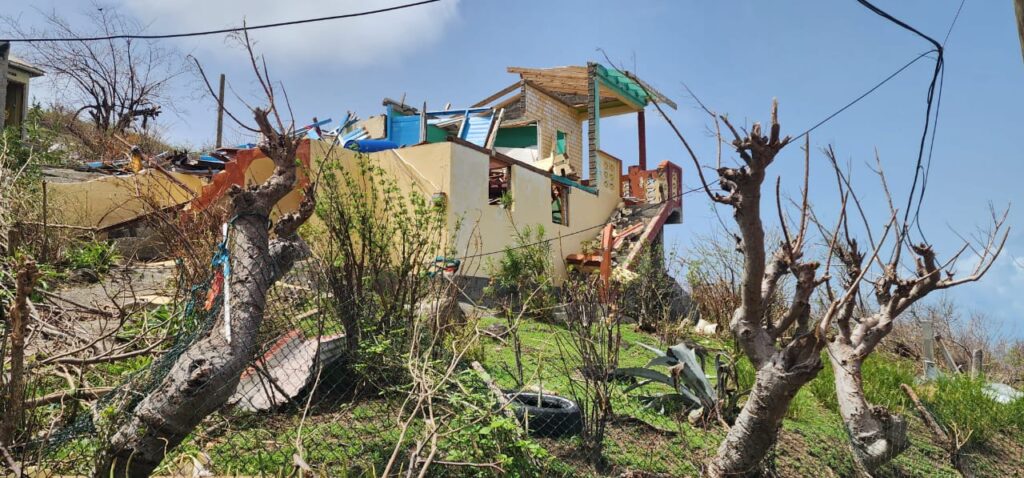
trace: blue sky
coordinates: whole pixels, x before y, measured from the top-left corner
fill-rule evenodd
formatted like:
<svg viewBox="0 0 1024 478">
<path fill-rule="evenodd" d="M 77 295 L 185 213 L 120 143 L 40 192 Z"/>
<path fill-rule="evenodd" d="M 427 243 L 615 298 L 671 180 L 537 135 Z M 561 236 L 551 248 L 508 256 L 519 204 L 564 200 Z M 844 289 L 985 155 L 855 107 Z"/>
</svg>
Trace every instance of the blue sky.
<svg viewBox="0 0 1024 478">
<path fill-rule="evenodd" d="M 364 117 L 381 112 L 380 98 L 405 96 L 410 104 L 467 105 L 514 81 L 506 66 L 557 66 L 604 60 L 599 47 L 680 104 L 671 114 L 705 161 L 714 162 L 715 141 L 706 134 L 707 119 L 681 87 L 685 81 L 708 106 L 740 123 L 767 120 L 771 98 L 778 97 L 783 131 L 797 135 L 929 48 L 923 40 L 881 19 L 851 0 L 824 2 L 809 0 L 779 2 L 446 0 L 438 4 L 371 17 L 254 33 L 275 77 L 284 83 L 298 119 L 340 117 L 349 109 Z M 948 43 L 942 109 L 921 225 L 942 259 L 960 247 L 954 230 L 965 235 L 987 225 L 989 202 L 1001 209 L 1013 203 L 1009 223 L 1015 227 L 1003 255 L 982 282 L 950 292 L 964 307 L 990 315 L 997 333 L 1024 338 L 1024 263 L 1024 231 L 1020 179 L 1024 174 L 1018 124 L 1024 101 L 1024 69 L 1010 1 L 968 0 Z M 898 202 L 904 202 L 912 177 L 933 61 L 924 59 L 864 100 L 812 133 L 811 200 L 822 217 L 834 218 L 838 204 L 833 179 L 818 148 L 832 143 L 842 160 L 848 160 L 872 221 L 880 226 L 888 218 L 879 186 L 867 165 L 878 151 Z M 246 0 L 208 1 L 123 0 L 109 3 L 140 19 L 154 33 L 236 26 L 244 16 L 250 24 L 344 13 L 398 4 L 403 1 Z M 186 76 L 176 87 L 184 99 L 175 103 L 176 114 L 162 116 L 159 123 L 171 139 L 180 143 L 211 144 L 215 125 L 213 105 Z M 239 93 L 253 92 L 242 53 L 219 37 L 174 40 L 167 44 L 197 57 L 211 74 L 224 72 Z M 960 2 L 952 0 L 877 0 L 877 5 L 934 37 L 943 39 Z M 651 162 L 669 159 L 683 166 L 687 187 L 697 185 L 692 164 L 667 126 L 651 111 L 648 115 L 648 155 Z M 667 243 L 685 249 L 695 235 L 715 232 L 718 223 L 705 197 L 689 195 L 685 203 L 684 224 L 669 228 Z M 629 162 L 635 162 L 635 126 L 631 117 L 602 122 L 602 147 Z M 74 13 L 87 5 L 80 1 L 0 1 L 0 9 L 28 26 L 40 21 L 36 8 Z M 783 176 L 783 190 L 796 195 L 801 177 L 802 152 L 791 145 L 768 173 Z M 50 93 L 43 86 L 36 93 L 44 101 Z"/>
</svg>

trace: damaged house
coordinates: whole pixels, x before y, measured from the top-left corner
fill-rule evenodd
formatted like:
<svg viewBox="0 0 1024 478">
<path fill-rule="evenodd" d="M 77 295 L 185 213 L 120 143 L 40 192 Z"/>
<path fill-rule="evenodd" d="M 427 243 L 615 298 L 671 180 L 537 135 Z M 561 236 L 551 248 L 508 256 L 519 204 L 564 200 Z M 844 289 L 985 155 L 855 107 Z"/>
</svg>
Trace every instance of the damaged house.
<svg viewBox="0 0 1024 478">
<path fill-rule="evenodd" d="M 569 265 L 599 271 L 607 278 L 616 270 L 625 272 L 645 244 L 660 241 L 663 225 L 681 222 L 682 170 L 669 160 L 648 169 L 645 144 L 644 109 L 653 101 L 675 108 L 675 104 L 631 74 L 593 63 L 587 65 L 541 69 L 510 67 L 507 71 L 518 76 L 518 80 L 488 97 L 465 108 L 426 111 L 385 99 L 385 114 L 345 126 L 339 133 L 348 151 L 364 151 L 395 176 L 401 187 L 431 196 L 444 195 L 448 205 L 450 239 L 457 251 L 492 253 L 515 244 L 514 225 L 541 225 L 552 242 L 552 262 L 557 283 L 565 278 Z M 601 149 L 600 119 L 622 114 L 636 115 L 639 133 L 636 150 L 615 155 Z M 624 170 L 621 157 L 635 157 L 639 164 Z M 474 226 L 455 229 L 461 219 Z"/>
<path fill-rule="evenodd" d="M 664 225 L 681 223 L 682 169 L 668 160 L 648 167 L 643 112 L 652 101 L 675 109 L 675 104 L 630 73 L 594 64 L 543 69 L 511 67 L 507 70 L 518 77 L 512 84 L 467 107 L 428 110 L 385 99 L 383 113 L 360 120 L 350 113 L 334 129 L 326 130 L 331 120 L 317 121 L 294 132 L 309 138 L 301 143 L 296 157 L 312 172 L 330 156 L 344 167 L 358 165 L 358 155 L 364 155 L 391 176 L 405 195 L 413 191 L 446 202 L 446 249 L 486 261 L 516 243 L 515 226 L 542 226 L 549 240 L 555 285 L 562 283 L 571 267 L 599 273 L 603 280 L 629 280 L 631 266 L 646 245 L 661 242 Z M 78 171 L 51 169 L 46 172 L 54 221 L 93 229 L 126 244 L 144 243 L 143 218 L 154 210 L 178 209 L 195 212 L 218 206 L 231 187 L 261 183 L 271 176 L 274 165 L 255 145 L 242 145 L 198 155 L 171 151 L 146 158 L 135 147 L 116 163 L 89 163 Z M 309 339 L 296 328 L 278 337 L 260 361 L 266 371 L 246 370 L 233 402 L 252 410 L 266 410 L 285 403 L 305 389 L 317 361 L 330 361 L 339 354 L 342 336 Z M 615 115 L 635 115 L 639 134 L 635 150 L 610 153 L 601 148 L 601 120 Z M 301 175 L 296 188 L 277 204 L 276 217 L 298 209 L 308 178 Z M 487 282 L 487 267 L 463 271 L 471 293 L 480 293 Z M 622 157 L 639 163 L 624 169 Z M 265 386 L 269 376 L 275 387 Z"/>
<path fill-rule="evenodd" d="M 401 189 L 446 199 L 450 246 L 461 253 L 490 254 L 515 244 L 513 225 L 542 225 L 551 243 L 555 280 L 560 284 L 570 266 L 599 271 L 606 278 L 626 271 L 644 245 L 660 240 L 664 225 L 681 223 L 682 169 L 668 160 L 649 167 L 646 156 L 644 110 L 652 101 L 674 108 L 675 104 L 633 75 L 592 62 L 588 65 L 541 69 L 513 67 L 507 69 L 519 79 L 490 96 L 467 107 L 426 110 L 386 99 L 383 113 L 360 121 L 350 114 L 330 131 L 324 129 L 331 120 L 317 121 L 296 131 L 309 137 L 297 154 L 303 163 L 314 168 L 328 153 L 340 155 L 343 164 L 364 153 L 392 175 Z M 91 172 L 48 171 L 56 221 L 109 231 L 111 238 L 133 234 L 125 229 L 155 204 L 162 208 L 206 209 L 218 203 L 230 186 L 260 183 L 272 174 L 273 163 L 251 144 L 195 156 L 168 153 L 140 159 L 129 153 L 118 174 L 110 174 L 111 165 L 97 164 Z M 601 148 L 601 119 L 618 115 L 635 115 L 639 127 L 636 151 L 609 153 Z M 302 194 L 297 189 L 278 204 L 278 215 L 297 208 Z M 638 164 L 624 169 L 622 158 L 635 159 Z M 140 189 L 152 196 L 144 201 L 138 198 Z M 457 228 L 459 222 L 472 223 L 473 227 Z M 486 276 L 485 267 L 473 273 Z"/>
</svg>

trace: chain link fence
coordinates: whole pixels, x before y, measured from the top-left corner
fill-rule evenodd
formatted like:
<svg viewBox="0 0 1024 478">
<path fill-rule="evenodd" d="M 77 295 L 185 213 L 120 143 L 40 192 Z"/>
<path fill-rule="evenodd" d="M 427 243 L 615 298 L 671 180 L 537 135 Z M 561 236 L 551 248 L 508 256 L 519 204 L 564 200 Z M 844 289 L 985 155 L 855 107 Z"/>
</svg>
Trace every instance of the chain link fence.
<svg viewBox="0 0 1024 478">
<path fill-rule="evenodd" d="M 25 402 L 13 439 L 2 448 L 6 467 L 18 476 L 418 476 L 570 476 L 636 470 L 667 476 L 693 475 L 702 457 L 666 451 L 718 415 L 709 402 L 687 401 L 664 354 L 676 334 L 650 320 L 676 322 L 680 311 L 654 310 L 672 306 L 660 268 L 657 281 L 629 290 L 601 282 L 595 275 L 576 273 L 554 288 L 543 231 L 521 233 L 518 245 L 492 257 L 466 262 L 437 239 L 445 227 L 443 208 L 434 198 L 400 197 L 372 165 L 362 164 L 357 170 L 324 176 L 325 190 L 338 191 L 320 199 L 317 222 L 303 231 L 312 254 L 286 271 L 272 267 L 247 271 L 231 228 L 223 237 L 215 224 L 241 219 L 207 218 L 199 232 L 165 231 L 177 262 L 163 265 L 163 277 L 141 263 L 127 263 L 81 297 L 61 291 L 38 299 L 29 343 L 61 345 L 30 347 Z M 194 397 L 209 397 L 210 410 L 168 406 L 169 378 L 182 376 Z M 251 352 L 242 357 L 210 355 L 204 347 L 216 340 L 235 341 Z M 264 309 L 259 327 L 248 331 L 239 318 L 255 300 Z M 122 449 L 138 436 L 166 437 L 158 449 Z M 207 376 L 210 361 L 239 363 L 230 374 Z M 233 297 L 229 295 L 265 289 L 263 297 Z M 164 285 L 159 292 L 142 289 L 143 282 Z M 644 295 L 646 308 L 635 309 L 636 295 Z M 251 277 L 253 284 L 237 284 L 237 277 Z M 199 425 L 180 429 L 193 416 Z M 468 250 L 461 257 L 480 257 Z"/>
<path fill-rule="evenodd" d="M 641 367 L 651 354 L 630 341 L 638 339 L 621 315 L 599 301 L 597 283 L 580 282 L 545 299 L 552 312 L 542 314 L 490 300 L 487 307 L 469 293 L 479 281 L 458 274 L 442 261 L 430 267 L 421 293 L 393 330 L 363 330 L 356 350 L 351 350 L 341 314 L 355 305 L 338 303 L 324 283 L 324 271 L 313 260 L 301 263 L 268 292 L 266 316 L 257 335 L 258 349 L 235 383 L 206 383 L 197 393 L 219 393 L 230 387 L 228 402 L 201 421 L 182 443 L 168 449 L 154 476 L 432 476 L 573 475 L 592 466 L 611 467 L 602 456 L 627 443 L 633 467 L 673 473 L 688 471 L 689 461 L 656 452 L 685 429 L 685 413 L 666 414 L 672 402 L 642 397 L 669 392 L 668 386 L 647 384 L 635 393 L 639 381 L 614 374 L 620 360 Z M 209 277 L 196 287 L 178 283 L 177 300 L 138 313 L 151 321 L 163 316 L 162 323 L 135 326 L 154 329 L 172 327 L 179 331 L 167 347 L 155 354 L 103 364 L 95 377 L 127 377 L 95 397 L 67 397 L 27 409 L 18 442 L 6 448 L 24 476 L 110 476 L 95 470 L 101 452 L 138 404 L 160 390 L 161 381 L 200 338 L 222 332 L 224 313 L 222 271 L 215 256 Z M 37 400 L 64 386 L 52 371 L 35 370 L 28 374 L 37 377 L 27 394 Z M 595 438 L 607 449 L 594 448 Z"/>
</svg>

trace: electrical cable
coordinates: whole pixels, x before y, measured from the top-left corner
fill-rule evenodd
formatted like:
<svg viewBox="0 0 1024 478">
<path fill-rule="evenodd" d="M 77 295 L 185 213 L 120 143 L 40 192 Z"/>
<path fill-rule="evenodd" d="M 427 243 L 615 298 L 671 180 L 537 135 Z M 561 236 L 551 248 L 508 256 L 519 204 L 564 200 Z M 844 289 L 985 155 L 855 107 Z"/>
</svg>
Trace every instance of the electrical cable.
<svg viewBox="0 0 1024 478">
<path fill-rule="evenodd" d="M 905 70 L 921 59 L 932 53 L 934 53 L 938 50 L 932 49 L 920 54 L 868 90 L 864 93 L 845 105 L 802 133 L 792 138 L 794 141 L 799 139 L 813 131 L 854 105 L 897 76 Z"/>
<path fill-rule="evenodd" d="M 934 125 L 932 129 L 932 135 L 925 167 L 921 190 L 916 208 L 913 222 L 922 238 L 927 242 L 920 224 L 920 211 L 929 177 L 934 149 L 935 140 L 939 123 L 939 116 L 941 109 L 941 103 L 943 91 L 944 79 L 944 65 L 940 74 L 936 102 Z M 962 0 L 952 20 L 942 43 L 943 49 L 945 47 L 965 4 L 966 0 Z"/>
<path fill-rule="evenodd" d="M 509 247 L 494 251 L 458 257 L 454 259 L 463 260 L 477 258 L 503 253 L 507 251 L 525 248 L 556 241 L 566 237 L 569 237 L 597 229 L 603 228 L 609 223 L 605 222 L 569 233 L 546 239 L 539 240 L 532 243 L 519 245 L 513 247 Z M 684 191 L 677 195 L 667 198 L 666 201 L 678 199 L 696 192 L 703 191 L 704 185 Z M 663 205 L 663 203 L 657 203 L 644 206 L 637 209 L 638 212 L 649 210 Z M 713 185 L 717 180 L 712 182 Z"/>
<path fill-rule="evenodd" d="M 180 38 L 203 36 L 244 31 L 249 31 L 318 22 L 359 17 L 400 10 L 437 2 L 442 0 L 424 0 L 417 2 L 362 12 L 304 19 L 251 26 L 245 26 L 221 29 L 183 33 L 144 35 L 146 34 L 126 34 L 89 37 L 72 37 L 68 38 L 52 37 L 0 39 L 2 41 L 28 43 L 61 42 L 78 42 L 101 41 L 125 39 L 141 39 L 146 40 Z"/>
<path fill-rule="evenodd" d="M 915 167 L 914 177 L 909 194 L 903 220 L 903 228 L 905 232 L 908 228 L 908 220 L 919 181 L 923 183 L 928 180 L 922 177 L 925 146 L 928 139 L 929 129 L 932 124 L 932 108 L 935 97 L 936 87 L 944 66 L 944 46 L 934 39 L 891 15 L 865 0 L 857 0 L 861 5 L 902 28 L 914 33 L 932 44 L 937 54 L 934 72 L 927 91 L 925 121 L 919 145 L 918 155 Z M 918 212 L 923 199 L 924 187 L 923 186 L 918 200 Z M 915 214 L 915 222 L 919 218 L 919 214 Z M 922 232 L 918 223 L 918 233 Z M 952 24 L 949 31 L 952 32 Z"/>
</svg>

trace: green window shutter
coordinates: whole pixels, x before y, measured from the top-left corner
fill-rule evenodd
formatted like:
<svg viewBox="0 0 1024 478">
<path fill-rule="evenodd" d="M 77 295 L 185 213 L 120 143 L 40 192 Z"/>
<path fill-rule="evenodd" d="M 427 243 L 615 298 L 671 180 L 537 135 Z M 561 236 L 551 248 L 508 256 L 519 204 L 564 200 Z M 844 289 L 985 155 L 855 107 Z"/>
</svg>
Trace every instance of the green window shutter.
<svg viewBox="0 0 1024 478">
<path fill-rule="evenodd" d="M 557 131 L 556 146 L 556 154 L 566 154 L 566 133 L 561 131 Z"/>
</svg>

